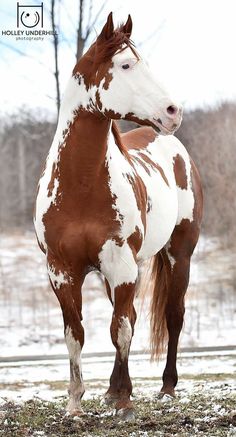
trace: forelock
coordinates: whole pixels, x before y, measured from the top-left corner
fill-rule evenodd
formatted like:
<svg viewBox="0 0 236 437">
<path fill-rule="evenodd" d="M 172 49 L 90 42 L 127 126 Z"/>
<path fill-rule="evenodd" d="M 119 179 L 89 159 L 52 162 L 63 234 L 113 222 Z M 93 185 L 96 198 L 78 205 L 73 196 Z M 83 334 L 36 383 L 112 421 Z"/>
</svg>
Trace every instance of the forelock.
<svg viewBox="0 0 236 437">
<path fill-rule="evenodd" d="M 127 47 L 133 48 L 134 44 L 132 40 L 123 32 L 121 31 L 122 25 L 115 30 L 112 36 L 108 40 L 104 40 L 100 41 L 98 38 L 95 44 L 95 54 L 93 62 L 97 65 L 109 61 L 114 56 L 117 51 L 122 51 Z"/>
</svg>

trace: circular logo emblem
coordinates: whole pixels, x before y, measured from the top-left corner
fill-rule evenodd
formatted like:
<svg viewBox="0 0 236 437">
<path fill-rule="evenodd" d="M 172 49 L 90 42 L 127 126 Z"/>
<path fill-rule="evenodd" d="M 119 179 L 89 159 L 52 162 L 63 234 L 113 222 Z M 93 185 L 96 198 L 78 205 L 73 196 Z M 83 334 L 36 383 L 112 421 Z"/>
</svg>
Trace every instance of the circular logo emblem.
<svg viewBox="0 0 236 437">
<path fill-rule="evenodd" d="M 31 12 L 26 11 L 28 12 L 23 11 L 20 16 L 21 23 L 26 27 L 28 28 L 32 28 L 38 25 L 40 20 L 40 16 L 38 12 L 37 11 Z"/>
</svg>

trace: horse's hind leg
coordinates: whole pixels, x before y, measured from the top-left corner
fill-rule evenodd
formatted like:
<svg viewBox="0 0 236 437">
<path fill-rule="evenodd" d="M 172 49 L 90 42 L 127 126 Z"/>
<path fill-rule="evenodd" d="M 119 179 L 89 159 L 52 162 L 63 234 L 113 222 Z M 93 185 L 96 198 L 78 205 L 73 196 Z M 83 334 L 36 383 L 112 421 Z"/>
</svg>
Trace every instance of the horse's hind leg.
<svg viewBox="0 0 236 437">
<path fill-rule="evenodd" d="M 192 213 L 192 220 L 183 218 L 175 228 L 167 245 L 162 249 L 161 253 L 164 265 L 162 276 L 165 277 L 164 286 L 163 290 L 166 292 L 165 313 L 164 315 L 169 337 L 168 343 L 167 358 L 166 366 L 163 375 L 163 386 L 161 390 L 160 396 L 161 398 L 165 393 L 175 397 L 174 389 L 177 383 L 178 379 L 176 364 L 178 340 L 182 328 L 185 308 L 184 307 L 184 298 L 189 282 L 189 274 L 191 257 L 199 237 L 202 214 L 202 194 L 200 178 L 194 163 L 191 160 L 191 188 L 194 199 L 194 207 Z M 183 210 L 186 215 L 187 200 L 180 195 L 179 202 L 179 213 Z M 179 179 L 175 179 L 178 186 L 179 184 Z"/>
<path fill-rule="evenodd" d="M 65 339 L 68 350 L 70 362 L 70 374 L 69 401 L 67 407 L 67 411 L 72 415 L 80 415 L 84 413 L 81 407 L 81 399 L 84 393 L 84 385 L 82 377 L 81 360 L 81 352 L 84 342 L 84 330 L 81 323 L 82 317 L 82 304 L 81 287 L 85 276 L 77 274 L 76 276 L 70 273 L 58 263 L 52 257 L 48 257 L 48 271 L 51 284 L 54 291 L 59 301 L 62 310 L 64 322 L 64 329 Z"/>
<path fill-rule="evenodd" d="M 183 324 L 185 308 L 184 305 L 184 298 L 189 282 L 190 259 L 199 236 L 199 227 L 187 220 L 183 220 L 175 229 L 171 237 L 170 241 L 162 251 L 167 277 L 167 299 L 165 311 L 166 322 L 169 338 L 168 345 L 166 366 L 163 375 L 163 385 L 159 397 L 163 397 L 165 393 L 171 396 L 175 396 L 174 389 L 178 380 L 176 365 L 178 341 Z"/>
</svg>

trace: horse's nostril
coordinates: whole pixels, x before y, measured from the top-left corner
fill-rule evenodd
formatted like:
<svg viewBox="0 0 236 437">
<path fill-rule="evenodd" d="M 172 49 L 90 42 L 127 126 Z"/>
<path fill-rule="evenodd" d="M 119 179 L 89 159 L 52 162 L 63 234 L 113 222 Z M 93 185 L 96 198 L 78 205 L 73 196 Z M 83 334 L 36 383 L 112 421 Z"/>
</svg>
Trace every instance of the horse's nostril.
<svg viewBox="0 0 236 437">
<path fill-rule="evenodd" d="M 168 115 L 173 116 L 177 114 L 178 112 L 178 107 L 174 105 L 171 105 L 167 107 L 167 111 Z"/>
</svg>

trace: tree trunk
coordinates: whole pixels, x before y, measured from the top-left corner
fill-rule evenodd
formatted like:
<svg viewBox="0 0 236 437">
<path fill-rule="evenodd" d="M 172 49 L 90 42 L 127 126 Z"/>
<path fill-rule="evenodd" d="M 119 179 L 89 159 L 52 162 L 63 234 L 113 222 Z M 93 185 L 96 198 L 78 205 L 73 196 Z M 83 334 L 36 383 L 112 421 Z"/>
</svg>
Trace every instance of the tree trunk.
<svg viewBox="0 0 236 437">
<path fill-rule="evenodd" d="M 83 38 L 82 28 L 83 20 L 83 15 L 84 9 L 83 11 L 84 4 L 84 0 L 79 0 L 79 23 L 77 33 L 77 46 L 76 57 L 77 61 L 80 59 L 83 53 L 85 42 L 85 38 Z"/>
<path fill-rule="evenodd" d="M 58 38 L 57 31 L 55 23 L 55 0 L 51 0 L 51 19 L 53 34 L 54 55 L 55 65 L 55 70 L 54 74 L 56 83 L 56 100 L 57 110 L 57 114 L 59 114 L 60 106 L 60 91 L 59 76 L 58 57 Z"/>
<path fill-rule="evenodd" d="M 19 163 L 18 167 L 19 185 L 19 195 L 20 209 L 19 207 L 20 215 L 20 225 L 24 225 L 25 224 L 26 212 L 26 178 L 25 169 L 26 165 L 25 160 L 25 146 L 23 138 L 21 132 L 19 136 L 18 151 L 18 157 Z"/>
</svg>

